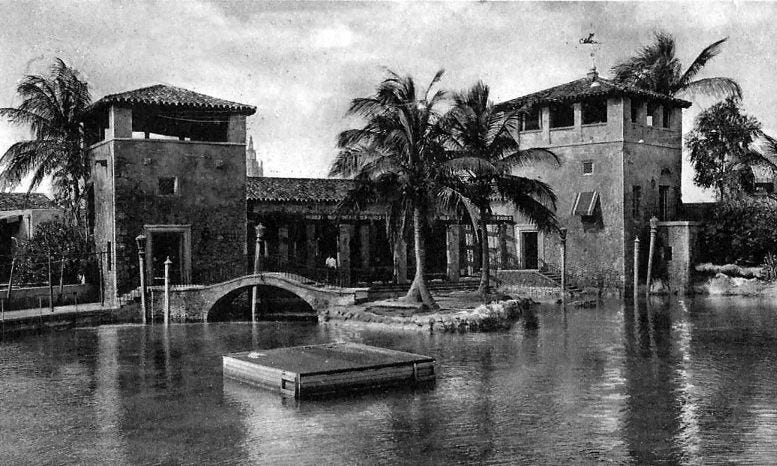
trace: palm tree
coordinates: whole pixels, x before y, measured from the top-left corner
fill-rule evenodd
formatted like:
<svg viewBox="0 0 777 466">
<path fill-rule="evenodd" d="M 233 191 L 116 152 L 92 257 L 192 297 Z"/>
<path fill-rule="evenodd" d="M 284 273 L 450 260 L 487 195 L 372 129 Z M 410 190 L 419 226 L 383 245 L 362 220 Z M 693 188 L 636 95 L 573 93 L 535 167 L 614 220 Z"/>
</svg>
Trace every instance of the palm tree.
<svg viewBox="0 0 777 466">
<path fill-rule="evenodd" d="M 0 158 L 0 184 L 4 188 L 14 188 L 20 185 L 25 177 L 32 174 L 28 193 L 38 187 L 45 178 L 51 176 L 56 199 L 68 208 L 76 224 L 80 224 L 81 218 L 80 210 L 90 169 L 89 162 L 84 146 L 84 134 L 80 118 L 90 104 L 91 100 L 88 84 L 79 78 L 79 73 L 57 57 L 52 65 L 48 76 L 36 75 L 25 76 L 17 87 L 17 92 L 23 101 L 15 108 L 0 108 L 0 116 L 7 118 L 12 124 L 29 127 L 33 138 L 14 143 Z"/>
<path fill-rule="evenodd" d="M 654 42 L 644 47 L 633 56 L 616 64 L 611 70 L 616 82 L 631 85 L 667 95 L 688 94 L 692 97 L 699 93 L 718 97 L 733 97 L 741 100 L 742 92 L 740 86 L 733 79 L 722 77 L 696 79 L 697 75 L 710 60 L 720 53 L 721 47 L 727 38 L 716 41 L 705 48 L 683 73 L 681 61 L 675 56 L 676 50 L 675 40 L 672 35 L 664 32 L 655 32 Z"/>
<path fill-rule="evenodd" d="M 377 200 L 386 206 L 389 233 L 394 239 L 403 234 L 405 225 L 412 222 L 415 251 L 415 276 L 405 300 L 419 302 L 433 308 L 437 307 L 425 282 L 425 259 L 426 225 L 434 211 L 436 166 L 443 151 L 437 139 L 439 115 L 437 108 L 446 95 L 440 89 L 432 95 L 431 91 L 444 72 L 439 70 L 424 93 L 420 93 L 411 76 L 402 76 L 390 71 L 371 96 L 353 100 L 346 115 L 363 117 L 367 122 L 362 128 L 345 130 L 338 137 L 338 152 L 329 175 L 352 177 L 358 182 L 342 205 L 352 207 L 361 202 Z"/>
<path fill-rule="evenodd" d="M 473 223 L 478 225 L 482 257 L 481 278 L 478 291 L 483 294 L 488 293 L 490 278 L 490 259 L 489 255 L 487 221 L 492 212 L 491 204 L 494 199 L 513 203 L 515 209 L 545 232 L 559 229 L 555 212 L 556 196 L 549 185 L 533 178 L 513 175 L 513 169 L 545 162 L 558 165 L 560 160 L 552 151 L 537 148 L 521 149 L 520 144 L 513 131 L 525 110 L 505 112 L 498 110 L 489 99 L 489 87 L 479 80 L 471 89 L 455 94 L 453 100 L 454 106 L 445 116 L 443 126 L 448 159 L 443 165 L 446 181 L 446 189 L 441 192 L 443 203 L 449 206 L 465 206 Z"/>
</svg>

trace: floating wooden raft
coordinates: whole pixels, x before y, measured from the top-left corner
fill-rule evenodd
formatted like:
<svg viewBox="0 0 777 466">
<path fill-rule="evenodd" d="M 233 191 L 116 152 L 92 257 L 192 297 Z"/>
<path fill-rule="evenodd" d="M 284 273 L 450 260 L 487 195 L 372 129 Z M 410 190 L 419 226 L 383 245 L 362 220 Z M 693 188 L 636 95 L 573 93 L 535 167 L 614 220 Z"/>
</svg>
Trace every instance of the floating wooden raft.
<svg viewBox="0 0 777 466">
<path fill-rule="evenodd" d="M 432 357 L 354 343 L 331 343 L 327 344 L 281 348 L 272 350 L 234 353 L 223 357 L 223 373 L 225 377 L 272 389 L 278 389 L 283 393 L 298 398 L 370 387 L 390 385 L 412 385 L 435 380 L 435 361 Z"/>
</svg>

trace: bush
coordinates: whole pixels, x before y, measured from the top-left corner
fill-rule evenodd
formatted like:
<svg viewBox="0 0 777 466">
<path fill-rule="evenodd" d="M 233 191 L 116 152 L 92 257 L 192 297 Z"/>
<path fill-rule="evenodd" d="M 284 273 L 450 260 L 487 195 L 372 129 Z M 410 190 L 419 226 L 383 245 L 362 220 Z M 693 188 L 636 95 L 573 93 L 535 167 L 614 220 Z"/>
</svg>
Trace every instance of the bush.
<svg viewBox="0 0 777 466">
<path fill-rule="evenodd" d="M 768 253 L 777 251 L 777 206 L 772 200 L 742 197 L 727 199 L 718 203 L 713 210 L 711 216 L 706 219 L 702 232 L 699 260 L 720 264 L 761 265 Z"/>
<path fill-rule="evenodd" d="M 15 253 L 16 265 L 14 276 L 14 284 L 39 284 L 48 283 L 49 271 L 49 255 L 51 258 L 52 282 L 59 283 L 61 272 L 63 282 L 67 284 L 78 283 L 81 275 L 93 281 L 95 258 L 90 252 L 89 242 L 80 229 L 74 226 L 56 220 L 40 223 L 36 228 L 33 237 L 27 240 L 20 242 L 19 247 Z"/>
</svg>

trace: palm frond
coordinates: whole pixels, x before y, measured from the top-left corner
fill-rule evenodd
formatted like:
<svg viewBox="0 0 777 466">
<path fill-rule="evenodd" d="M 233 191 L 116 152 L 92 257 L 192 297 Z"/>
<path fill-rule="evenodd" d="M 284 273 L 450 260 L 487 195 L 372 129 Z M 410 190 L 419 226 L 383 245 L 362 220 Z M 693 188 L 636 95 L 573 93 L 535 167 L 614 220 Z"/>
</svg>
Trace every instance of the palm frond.
<svg viewBox="0 0 777 466">
<path fill-rule="evenodd" d="M 737 100 L 741 100 L 742 96 L 742 90 L 738 83 L 732 79 L 723 77 L 714 77 L 712 78 L 706 78 L 688 83 L 679 93 L 681 95 L 688 95 L 692 99 L 699 95 L 707 95 L 719 98 L 723 98 L 732 97 Z"/>
<path fill-rule="evenodd" d="M 727 41 L 727 37 L 726 37 L 707 46 L 694 60 L 677 82 L 678 86 L 678 90 L 685 88 L 693 81 L 695 77 L 707 63 L 710 60 L 720 53 L 722 44 Z"/>
</svg>

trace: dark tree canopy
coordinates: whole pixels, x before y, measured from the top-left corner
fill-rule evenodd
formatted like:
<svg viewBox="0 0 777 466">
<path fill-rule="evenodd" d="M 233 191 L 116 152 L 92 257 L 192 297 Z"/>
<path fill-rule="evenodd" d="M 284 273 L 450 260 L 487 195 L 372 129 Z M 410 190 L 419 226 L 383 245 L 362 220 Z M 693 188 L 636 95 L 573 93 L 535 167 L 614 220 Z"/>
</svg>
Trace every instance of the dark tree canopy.
<svg viewBox="0 0 777 466">
<path fill-rule="evenodd" d="M 686 145 L 690 153 L 690 159 L 695 169 L 694 182 L 699 186 L 716 189 L 720 197 L 739 192 L 751 192 L 753 188 L 753 167 L 766 165 L 771 168 L 775 168 L 769 157 L 754 148 L 754 142 L 763 135 L 760 122 L 742 112 L 738 103 L 731 97 L 708 108 L 697 116 L 694 128 L 686 137 Z"/>
</svg>

